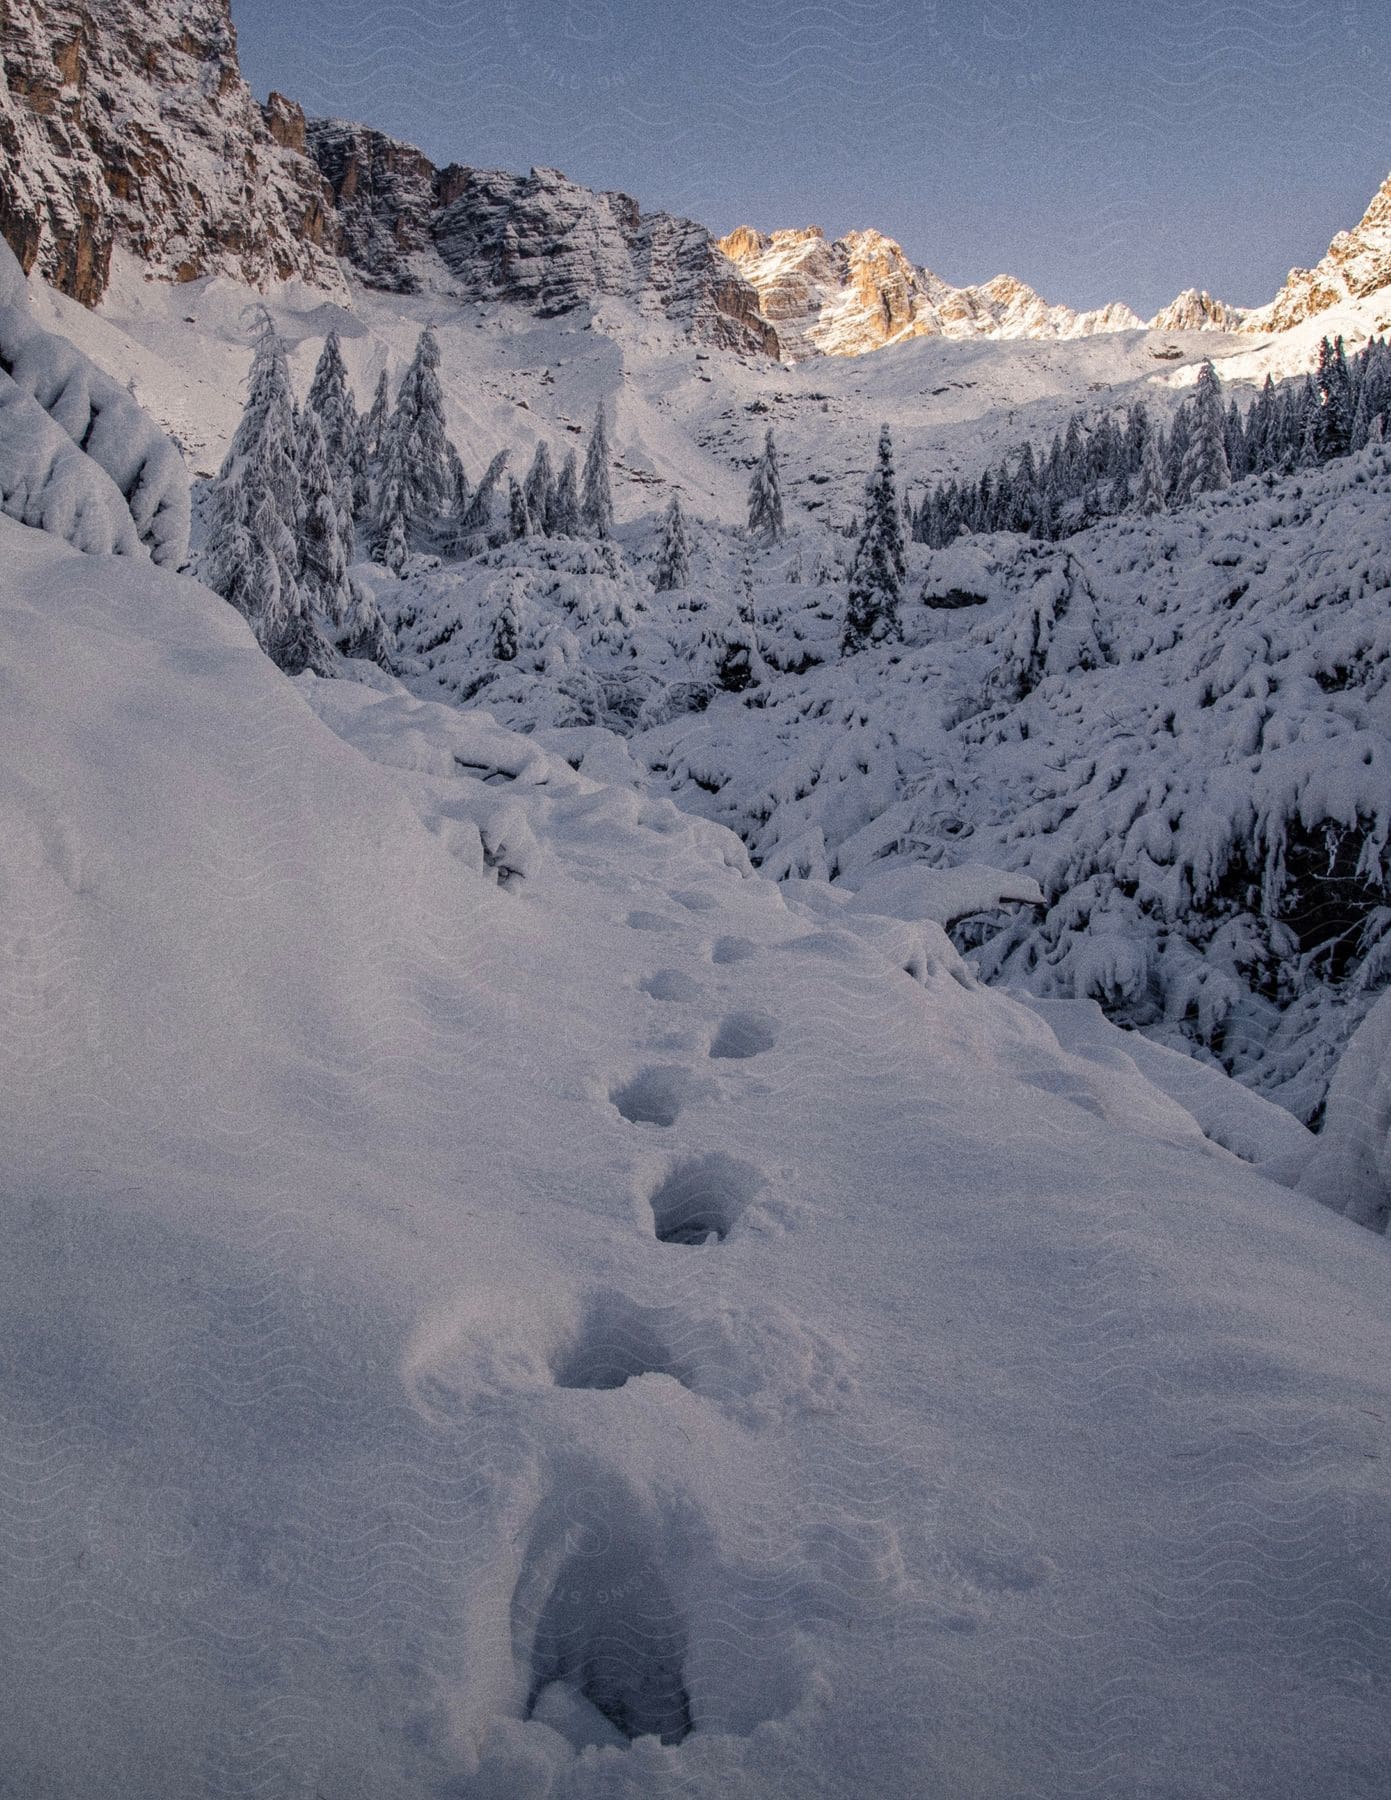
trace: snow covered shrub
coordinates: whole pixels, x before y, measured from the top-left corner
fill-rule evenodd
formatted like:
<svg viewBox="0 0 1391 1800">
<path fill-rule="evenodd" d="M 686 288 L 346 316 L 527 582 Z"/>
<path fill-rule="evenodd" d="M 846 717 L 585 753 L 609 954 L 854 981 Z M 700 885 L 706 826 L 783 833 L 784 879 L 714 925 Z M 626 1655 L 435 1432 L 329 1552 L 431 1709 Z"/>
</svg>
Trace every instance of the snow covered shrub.
<svg viewBox="0 0 1391 1800">
<path fill-rule="evenodd" d="M 53 533 L 84 552 L 100 555 L 138 555 L 142 551 L 134 523 L 123 496 L 103 470 L 87 457 L 31 397 L 0 370 L 0 510 L 24 524 Z"/>
<path fill-rule="evenodd" d="M 7 454 L 11 494 L 24 493 L 32 524 L 40 514 L 55 521 L 43 528 L 66 534 L 65 521 L 80 531 L 70 542 L 102 552 L 129 553 L 125 528 L 114 514 L 101 528 L 95 521 L 109 509 L 112 490 L 132 523 L 137 544 L 143 544 L 157 564 L 177 569 L 187 564 L 191 510 L 189 477 L 180 452 L 127 391 L 62 338 L 39 327 L 31 316 L 23 273 L 8 246 L 0 240 L 0 373 L 64 434 L 93 472 L 90 478 L 81 473 L 81 464 L 60 455 L 56 441 L 24 422 L 24 410 L 6 402 L 6 427 L 13 435 Z M 18 466 L 21 456 L 31 460 L 22 476 Z"/>
</svg>

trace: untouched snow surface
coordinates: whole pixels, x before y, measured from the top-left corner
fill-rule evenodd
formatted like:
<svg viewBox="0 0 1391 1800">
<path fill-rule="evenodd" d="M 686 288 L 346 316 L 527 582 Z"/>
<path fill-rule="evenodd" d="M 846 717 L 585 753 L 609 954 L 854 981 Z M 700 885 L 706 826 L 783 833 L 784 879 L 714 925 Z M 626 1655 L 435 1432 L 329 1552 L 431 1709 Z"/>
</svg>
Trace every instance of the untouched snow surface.
<svg viewBox="0 0 1391 1800">
<path fill-rule="evenodd" d="M 7 1786 L 22 1796 L 302 1794 L 352 1798 L 990 1800 L 1080 1796 L 1380 1800 L 1391 1760 L 1387 1244 L 1238 1161 L 1126 1058 L 1067 1052 L 1039 1015 L 973 981 L 933 922 L 804 904 L 752 872 L 736 837 L 630 785 L 616 739 L 534 741 L 390 683 L 287 683 L 221 601 L 152 566 L 85 557 L 0 520 L 0 761 L 0 1149 L 10 1198 L 0 1290 L 4 1366 L 0 1744 Z"/>
</svg>

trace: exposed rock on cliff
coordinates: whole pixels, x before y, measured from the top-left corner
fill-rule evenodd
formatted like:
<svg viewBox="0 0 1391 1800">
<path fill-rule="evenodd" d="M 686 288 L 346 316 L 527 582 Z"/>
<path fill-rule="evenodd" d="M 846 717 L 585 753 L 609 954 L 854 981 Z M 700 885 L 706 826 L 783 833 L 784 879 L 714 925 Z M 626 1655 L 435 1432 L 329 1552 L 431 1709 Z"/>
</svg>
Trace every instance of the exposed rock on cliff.
<svg viewBox="0 0 1391 1800">
<path fill-rule="evenodd" d="M 240 75 L 228 0 L 0 0 L 0 227 L 27 271 L 36 266 L 52 284 L 90 306 L 100 299 L 108 283 L 113 243 L 130 249 L 156 277 L 183 281 L 219 272 L 254 284 L 295 275 L 337 286 L 329 195 L 315 165 L 303 154 L 303 115 L 276 96 L 264 115 Z"/>
<path fill-rule="evenodd" d="M 784 354 L 795 359 L 817 354 L 858 355 L 907 338 L 930 335 L 958 339 L 989 337 L 1063 338 L 1139 328 L 1142 323 L 1128 307 L 1116 304 L 1088 314 L 1049 304 L 1023 283 L 1004 275 L 979 286 L 955 288 L 927 269 L 913 264 L 896 242 L 875 231 L 853 232 L 830 243 L 819 228 L 778 231 L 766 237 L 745 225 L 725 237 L 718 246 L 757 289 L 764 315 L 777 327 Z"/>
<path fill-rule="evenodd" d="M 1268 306 L 1248 316 L 1246 329 L 1262 331 L 1283 331 L 1334 306 L 1364 298 L 1391 284 L 1391 175 L 1388 175 L 1356 227 L 1335 236 L 1326 255 L 1313 270 L 1292 269 L 1282 290 Z"/>
</svg>

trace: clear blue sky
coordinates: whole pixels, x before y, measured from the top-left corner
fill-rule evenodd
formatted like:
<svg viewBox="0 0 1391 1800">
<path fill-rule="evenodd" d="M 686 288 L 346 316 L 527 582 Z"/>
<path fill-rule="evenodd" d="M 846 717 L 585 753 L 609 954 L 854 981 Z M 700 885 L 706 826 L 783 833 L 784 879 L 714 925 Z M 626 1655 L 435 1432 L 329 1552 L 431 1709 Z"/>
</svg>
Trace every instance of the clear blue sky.
<svg viewBox="0 0 1391 1800">
<path fill-rule="evenodd" d="M 436 160 L 519 170 L 547 164 L 592 187 L 616 188 L 714 227 L 822 225 L 829 234 L 873 225 L 950 281 L 964 282 L 1006 271 L 1075 306 L 1124 298 L 1146 315 L 1190 284 L 1248 305 L 1269 299 L 1292 264 L 1317 260 L 1335 230 L 1353 225 L 1391 166 L 1391 57 L 1382 0 L 674 0 L 232 0 L 246 75 L 261 98 L 274 85 L 315 113 L 353 117 L 416 143 Z"/>
</svg>

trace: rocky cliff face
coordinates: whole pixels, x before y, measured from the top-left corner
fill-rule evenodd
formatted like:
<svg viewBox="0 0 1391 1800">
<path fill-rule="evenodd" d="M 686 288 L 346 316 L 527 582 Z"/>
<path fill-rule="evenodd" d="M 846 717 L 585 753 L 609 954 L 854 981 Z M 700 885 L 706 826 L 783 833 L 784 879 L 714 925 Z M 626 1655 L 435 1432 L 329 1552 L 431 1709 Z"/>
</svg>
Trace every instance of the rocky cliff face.
<svg viewBox="0 0 1391 1800">
<path fill-rule="evenodd" d="M 439 170 L 419 151 L 362 127 L 338 121 L 314 121 L 308 128 L 308 145 L 333 194 L 338 225 L 336 246 L 365 283 L 392 291 L 413 291 L 427 283 L 466 299 L 511 302 L 549 318 L 613 297 L 682 326 L 697 340 L 760 355 L 777 355 L 777 335 L 760 311 L 758 294 L 719 251 L 707 229 L 663 213 L 645 214 L 628 195 L 589 191 L 552 169 L 534 169 L 525 177 L 452 165 Z"/>
<path fill-rule="evenodd" d="M 1246 329 L 1265 332 L 1285 330 L 1338 304 L 1362 299 L 1391 284 L 1391 175 L 1387 176 L 1356 228 L 1336 235 L 1326 255 L 1314 270 L 1292 269 L 1285 285 L 1271 304 L 1248 316 Z"/>
<path fill-rule="evenodd" d="M 1049 304 L 1023 283 L 1005 275 L 978 286 L 955 288 L 927 269 L 912 264 L 897 243 L 875 231 L 855 232 L 829 243 L 819 228 L 779 231 L 767 236 L 743 226 L 720 241 L 719 247 L 757 290 L 764 315 L 776 326 L 784 354 L 794 359 L 819 354 L 856 356 L 911 337 L 982 338 L 1062 338 L 1139 328 L 1142 323 L 1130 309 L 1119 303 L 1088 314 Z"/>
<path fill-rule="evenodd" d="M 1166 332 L 1205 330 L 1235 331 L 1241 329 L 1247 317 L 1246 312 L 1214 298 L 1204 290 L 1188 289 L 1150 320 L 1151 329 Z"/>
<path fill-rule="evenodd" d="M 104 295 L 116 244 L 130 251 L 154 277 L 182 282 L 217 273 L 257 286 L 295 276 L 342 293 L 344 262 L 364 283 L 404 293 L 426 285 L 467 298 L 516 303 L 547 317 L 618 298 L 704 342 L 759 356 L 858 355 L 914 337 L 1059 339 L 1140 328 L 1142 321 L 1120 303 L 1088 313 L 1050 304 L 1012 276 L 958 288 L 910 261 L 896 242 L 870 230 L 829 242 L 818 228 L 763 235 L 745 226 L 718 242 L 699 224 L 643 211 L 626 194 L 590 192 L 547 168 L 523 176 L 434 164 L 419 151 L 360 125 L 307 120 L 297 105 L 276 94 L 261 108 L 240 76 L 229 0 L 0 0 L 0 230 L 24 266 L 90 306 Z M 1193 289 L 1151 320 L 1154 330 L 1283 330 L 1341 301 L 1361 298 L 1391 283 L 1391 177 L 1356 228 L 1339 236 L 1315 271 L 1296 270 L 1271 306 L 1247 315 Z"/>
<path fill-rule="evenodd" d="M 758 294 L 720 251 L 705 228 L 663 213 L 643 214 L 636 201 L 621 193 L 594 193 L 571 182 L 554 169 L 533 169 L 527 177 L 473 170 L 457 172 L 454 196 L 433 221 L 432 239 L 457 291 L 468 298 L 508 300 L 526 305 L 544 317 L 560 315 L 609 296 L 626 299 L 645 312 L 681 323 L 699 340 L 750 353 L 777 355 L 778 335 L 760 311 Z"/>
<path fill-rule="evenodd" d="M 754 354 L 777 355 L 777 335 L 760 312 L 758 296 L 700 226 L 659 213 L 646 215 L 626 195 L 593 193 L 546 169 L 521 177 L 435 165 L 418 150 L 363 127 L 328 120 L 307 123 L 298 105 L 276 94 L 261 108 L 241 78 L 228 0 L 0 0 L 0 230 L 23 264 L 89 306 L 99 302 L 109 282 L 113 246 L 124 246 L 157 278 L 184 281 L 221 273 L 255 286 L 295 276 L 341 292 L 344 260 L 366 283 L 407 292 L 427 283 L 466 297 L 504 300 L 552 314 L 617 296 L 683 327 L 696 339 Z"/>
<path fill-rule="evenodd" d="M 458 191 L 457 183 L 465 172 L 454 167 L 441 171 L 420 151 L 366 127 L 337 120 L 315 120 L 307 128 L 307 145 L 333 196 L 336 224 L 335 247 L 367 285 L 394 292 L 414 292 L 422 285 L 417 259 L 431 249 L 435 215 Z"/>
<path fill-rule="evenodd" d="M 159 278 L 182 281 L 217 272 L 255 284 L 296 275 L 331 286 L 342 281 L 332 249 L 331 199 L 316 167 L 304 154 L 303 117 L 278 97 L 264 115 L 240 75 L 228 0 L 0 0 L 0 228 L 27 270 L 37 266 L 49 282 L 89 305 L 99 301 L 108 282 L 113 244 L 122 243 Z"/>
</svg>

